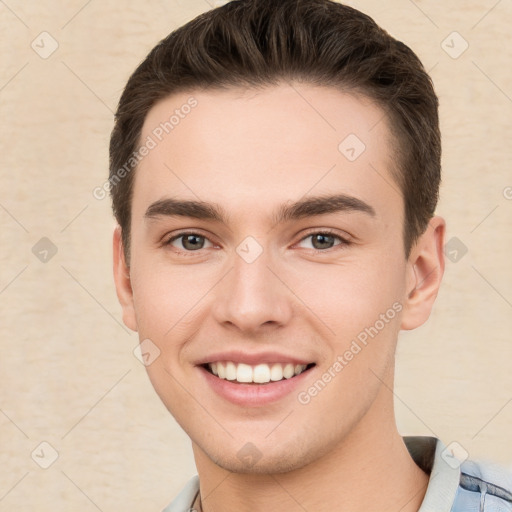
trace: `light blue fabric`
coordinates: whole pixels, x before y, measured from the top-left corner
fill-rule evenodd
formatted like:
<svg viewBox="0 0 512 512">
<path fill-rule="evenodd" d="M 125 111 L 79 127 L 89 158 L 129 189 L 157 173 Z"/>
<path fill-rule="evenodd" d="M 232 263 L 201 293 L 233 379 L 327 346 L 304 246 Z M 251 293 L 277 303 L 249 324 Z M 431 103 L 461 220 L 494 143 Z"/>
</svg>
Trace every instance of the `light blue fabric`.
<svg viewBox="0 0 512 512">
<path fill-rule="evenodd" d="M 191 508 L 199 489 L 199 478 L 197 474 L 190 479 L 182 490 L 178 495 L 162 512 L 191 512 L 194 510 Z"/>
<path fill-rule="evenodd" d="M 404 440 L 413 458 L 420 467 L 430 475 L 428 488 L 421 506 L 418 512 L 512 512 L 512 473 L 490 462 L 477 462 L 469 460 L 459 461 L 442 442 L 437 439 L 429 437 L 406 437 Z M 435 453 L 429 454 L 432 448 L 435 441 Z"/>
<path fill-rule="evenodd" d="M 429 437 L 410 437 L 404 437 L 404 442 L 416 463 L 430 476 L 429 483 L 423 502 L 418 512 L 512 512 L 512 473 L 492 463 L 479 463 L 468 460 L 461 462 L 456 459 L 442 442 L 435 438 Z M 162 512 L 193 512 L 192 505 L 199 491 L 199 478 L 196 474 L 187 483 L 180 493 Z"/>
<path fill-rule="evenodd" d="M 452 512 L 464 512 L 468 511 L 487 512 L 508 512 L 512 511 L 512 475 L 500 468 L 490 463 L 484 464 L 478 464 L 472 461 L 465 461 L 461 467 L 461 481 L 456 494 L 455 505 Z"/>
</svg>

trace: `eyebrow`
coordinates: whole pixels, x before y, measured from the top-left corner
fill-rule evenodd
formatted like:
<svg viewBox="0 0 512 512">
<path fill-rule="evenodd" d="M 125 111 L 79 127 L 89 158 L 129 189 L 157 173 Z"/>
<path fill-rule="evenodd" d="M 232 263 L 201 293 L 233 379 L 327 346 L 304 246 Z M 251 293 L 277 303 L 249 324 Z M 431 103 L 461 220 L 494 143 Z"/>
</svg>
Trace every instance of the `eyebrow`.
<svg viewBox="0 0 512 512">
<path fill-rule="evenodd" d="M 273 225 L 292 220 L 296 220 L 311 216 L 342 212 L 360 212 L 375 218 L 376 213 L 373 207 L 359 198 L 343 194 L 307 197 L 290 204 L 282 204 L 272 216 Z M 216 221 L 221 223 L 228 224 L 228 216 L 223 208 L 214 203 L 191 200 L 182 200 L 171 198 L 164 198 L 153 203 L 146 209 L 145 218 L 152 219 L 163 216 L 180 216 L 198 219 Z"/>
</svg>

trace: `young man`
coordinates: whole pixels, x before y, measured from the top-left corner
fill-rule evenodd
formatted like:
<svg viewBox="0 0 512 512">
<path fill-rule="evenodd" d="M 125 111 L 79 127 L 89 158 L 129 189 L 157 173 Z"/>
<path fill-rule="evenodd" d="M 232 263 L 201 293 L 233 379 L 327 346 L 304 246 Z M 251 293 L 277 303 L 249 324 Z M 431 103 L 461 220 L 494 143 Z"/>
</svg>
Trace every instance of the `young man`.
<svg viewBox="0 0 512 512">
<path fill-rule="evenodd" d="M 129 80 L 121 98 L 111 139 L 110 185 L 118 227 L 114 234 L 114 274 L 125 325 L 137 331 L 151 359 L 146 367 L 153 386 L 172 415 L 191 438 L 198 474 L 165 510 L 169 512 L 202 511 L 415 511 L 512 510 L 512 494 L 507 476 L 471 462 L 459 463 L 437 438 L 401 438 L 393 414 L 394 356 L 399 330 L 416 328 L 428 319 L 443 275 L 444 219 L 434 215 L 440 178 L 440 141 L 437 98 L 429 78 L 415 54 L 358 11 L 327 0 L 239 0 L 207 12 L 169 35 L 153 49 Z"/>
</svg>

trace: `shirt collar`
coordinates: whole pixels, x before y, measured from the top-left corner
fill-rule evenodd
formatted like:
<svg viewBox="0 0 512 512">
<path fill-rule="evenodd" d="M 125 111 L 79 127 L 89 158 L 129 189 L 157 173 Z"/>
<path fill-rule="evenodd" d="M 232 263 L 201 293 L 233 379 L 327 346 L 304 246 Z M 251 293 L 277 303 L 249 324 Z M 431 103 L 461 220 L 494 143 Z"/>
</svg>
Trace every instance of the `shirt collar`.
<svg viewBox="0 0 512 512">
<path fill-rule="evenodd" d="M 454 503 L 460 480 L 460 465 L 453 455 L 444 445 L 440 440 L 432 437 L 411 436 L 407 436 L 403 438 L 411 456 L 417 465 L 430 476 L 426 493 L 422 503 L 418 512 L 450 512 Z"/>
</svg>

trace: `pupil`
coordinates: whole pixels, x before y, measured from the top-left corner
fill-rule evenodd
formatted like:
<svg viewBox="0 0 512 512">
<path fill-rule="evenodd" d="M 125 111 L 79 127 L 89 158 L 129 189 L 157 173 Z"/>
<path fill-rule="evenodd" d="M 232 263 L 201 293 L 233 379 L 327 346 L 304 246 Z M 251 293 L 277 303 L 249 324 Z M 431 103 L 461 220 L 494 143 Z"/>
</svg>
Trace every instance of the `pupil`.
<svg viewBox="0 0 512 512">
<path fill-rule="evenodd" d="M 317 249 L 323 249 L 332 247 L 334 242 L 334 239 L 332 235 L 320 234 L 318 234 L 313 237 L 313 246 Z"/>
<path fill-rule="evenodd" d="M 184 238 L 183 242 L 183 246 L 187 249 L 196 250 L 202 248 L 203 243 L 201 243 L 203 237 L 202 237 L 195 235 L 186 235 Z"/>
</svg>

